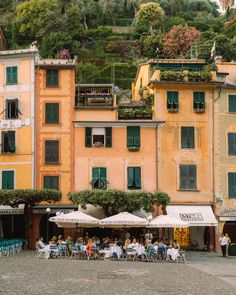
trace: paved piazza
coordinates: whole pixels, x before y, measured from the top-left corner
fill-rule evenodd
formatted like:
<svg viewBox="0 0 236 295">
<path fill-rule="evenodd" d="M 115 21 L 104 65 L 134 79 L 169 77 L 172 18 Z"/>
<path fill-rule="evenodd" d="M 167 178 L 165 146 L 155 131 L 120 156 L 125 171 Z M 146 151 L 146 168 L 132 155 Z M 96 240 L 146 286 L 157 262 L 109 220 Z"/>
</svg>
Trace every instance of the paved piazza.
<svg viewBox="0 0 236 295">
<path fill-rule="evenodd" d="M 131 295 L 141 294 L 156 295 L 197 295 L 201 294 L 208 295 L 236 295 L 236 258 L 223 258 L 216 254 L 198 252 L 192 253 L 187 253 L 187 264 L 160 262 L 155 263 L 115 261 L 88 261 L 62 258 L 58 259 L 37 259 L 32 251 L 28 251 L 9 257 L 0 259 L 0 294 L 23 295 L 23 294 L 42 295 L 54 294 L 59 295 L 63 295 L 67 294 L 74 295 L 114 295 L 118 294 Z"/>
</svg>

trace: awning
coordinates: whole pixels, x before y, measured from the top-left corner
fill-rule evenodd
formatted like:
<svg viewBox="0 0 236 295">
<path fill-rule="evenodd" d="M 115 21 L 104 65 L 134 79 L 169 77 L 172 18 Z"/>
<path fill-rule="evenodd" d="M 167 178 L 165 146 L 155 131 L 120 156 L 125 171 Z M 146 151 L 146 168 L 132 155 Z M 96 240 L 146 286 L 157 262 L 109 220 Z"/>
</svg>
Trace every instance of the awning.
<svg viewBox="0 0 236 295">
<path fill-rule="evenodd" d="M 24 205 L 22 204 L 20 204 L 18 208 L 13 208 L 9 206 L 0 206 L 0 215 L 10 215 L 15 214 L 13 215 L 18 214 L 24 214 Z"/>
<path fill-rule="evenodd" d="M 210 205 L 168 205 L 167 208 L 167 213 L 181 219 L 181 220 L 186 222 L 191 226 L 218 226 L 217 221 Z"/>
</svg>

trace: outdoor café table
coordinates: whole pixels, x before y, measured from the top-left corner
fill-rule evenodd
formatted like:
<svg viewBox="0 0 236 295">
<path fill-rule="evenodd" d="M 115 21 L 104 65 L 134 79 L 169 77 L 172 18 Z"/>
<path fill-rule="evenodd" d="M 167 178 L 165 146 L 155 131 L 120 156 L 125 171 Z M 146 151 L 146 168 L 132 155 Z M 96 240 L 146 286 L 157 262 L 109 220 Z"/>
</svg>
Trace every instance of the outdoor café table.
<svg viewBox="0 0 236 295">
<path fill-rule="evenodd" d="M 113 253 L 117 253 L 116 254 L 119 260 L 119 258 L 120 258 L 122 254 L 122 250 L 121 247 L 117 246 L 112 246 L 108 249 L 110 250 L 110 255 L 111 257 Z"/>
<path fill-rule="evenodd" d="M 167 257 L 169 257 L 174 261 L 176 261 L 179 254 L 178 251 L 178 249 L 170 248 L 167 250 Z"/>
</svg>

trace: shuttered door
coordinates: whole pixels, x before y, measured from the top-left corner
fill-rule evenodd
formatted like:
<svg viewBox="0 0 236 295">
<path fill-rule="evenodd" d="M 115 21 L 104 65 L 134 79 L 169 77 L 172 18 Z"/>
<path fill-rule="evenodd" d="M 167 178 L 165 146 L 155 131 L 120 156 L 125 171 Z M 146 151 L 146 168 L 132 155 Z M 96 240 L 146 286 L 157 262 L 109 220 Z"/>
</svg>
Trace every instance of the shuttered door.
<svg viewBox="0 0 236 295">
<path fill-rule="evenodd" d="M 228 193 L 229 197 L 234 198 L 236 198 L 236 173 L 228 173 Z"/>
<path fill-rule="evenodd" d="M 236 155 L 236 133 L 228 133 L 228 154 L 231 155 Z"/>
<path fill-rule="evenodd" d="M 106 140 L 106 147 L 112 147 L 112 127 L 107 127 L 105 128 Z"/>
<path fill-rule="evenodd" d="M 14 171 L 2 171 L 2 189 L 14 189 Z"/>
</svg>

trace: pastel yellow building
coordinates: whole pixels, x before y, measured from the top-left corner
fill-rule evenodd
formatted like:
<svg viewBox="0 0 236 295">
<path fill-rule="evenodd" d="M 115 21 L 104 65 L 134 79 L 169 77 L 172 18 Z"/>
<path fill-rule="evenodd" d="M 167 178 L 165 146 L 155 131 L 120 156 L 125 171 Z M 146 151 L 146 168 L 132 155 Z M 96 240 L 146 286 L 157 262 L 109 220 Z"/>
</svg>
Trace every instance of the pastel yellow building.
<svg viewBox="0 0 236 295">
<path fill-rule="evenodd" d="M 5 51 L 0 51 L 0 129 L 1 133 L 0 140 L 1 147 L 0 160 L 0 189 L 24 189 L 35 188 L 35 175 L 36 171 L 35 160 L 35 100 L 35 83 L 34 66 L 35 58 L 38 54 L 37 48 L 32 46 L 28 49 Z M 22 209 L 16 209 L 9 211 L 5 207 L 1 207 L 0 212 L 0 218 L 2 214 L 3 227 L 7 230 L 4 233 L 5 237 L 15 236 L 19 235 L 19 228 L 23 223 L 23 215 L 21 220 L 19 215 L 23 213 Z M 10 214 L 14 214 L 15 218 L 11 218 Z M 13 219 L 10 223 L 8 219 Z M 7 226 L 4 226 L 5 221 Z"/>
</svg>

